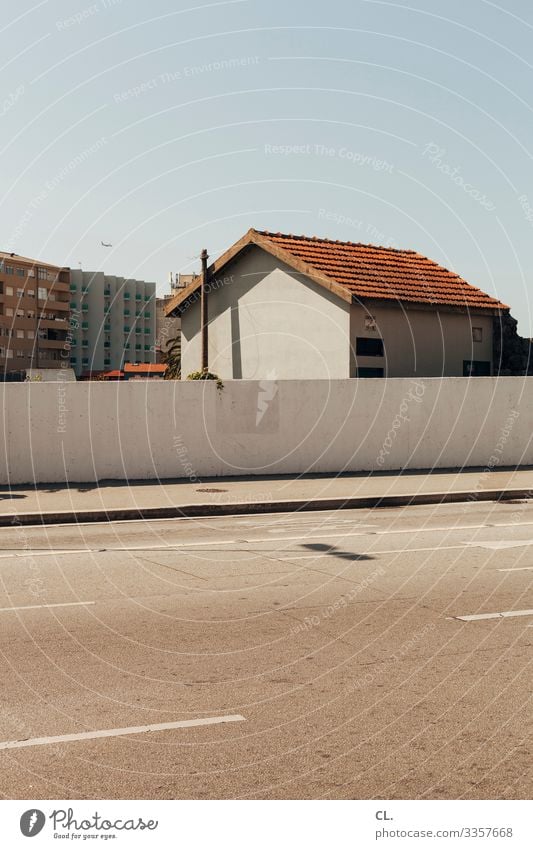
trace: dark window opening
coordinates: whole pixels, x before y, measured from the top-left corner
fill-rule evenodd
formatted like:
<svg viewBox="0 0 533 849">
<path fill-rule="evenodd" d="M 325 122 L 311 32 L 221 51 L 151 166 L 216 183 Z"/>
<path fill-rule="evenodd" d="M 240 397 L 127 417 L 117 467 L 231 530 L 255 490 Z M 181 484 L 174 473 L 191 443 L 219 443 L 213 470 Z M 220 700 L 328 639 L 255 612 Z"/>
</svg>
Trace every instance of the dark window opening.
<svg viewBox="0 0 533 849">
<path fill-rule="evenodd" d="M 357 378 L 384 378 L 384 368 L 364 367 L 358 367 L 357 370 Z"/>
<path fill-rule="evenodd" d="M 463 376 L 491 376 L 491 363 L 487 361 L 481 361 L 465 360 L 463 363 Z"/>
<path fill-rule="evenodd" d="M 356 340 L 356 356 L 371 356 L 382 357 L 384 354 L 384 350 L 383 339 L 379 338 L 372 338 L 358 337 Z"/>
</svg>

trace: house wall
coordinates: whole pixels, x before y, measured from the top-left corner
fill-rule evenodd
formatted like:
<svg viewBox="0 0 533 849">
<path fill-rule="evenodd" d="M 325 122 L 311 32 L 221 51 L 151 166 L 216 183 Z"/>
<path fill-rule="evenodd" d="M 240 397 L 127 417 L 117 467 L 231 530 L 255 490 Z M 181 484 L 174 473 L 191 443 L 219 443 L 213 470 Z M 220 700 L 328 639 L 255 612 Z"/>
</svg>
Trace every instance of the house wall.
<svg viewBox="0 0 533 849">
<path fill-rule="evenodd" d="M 224 278 L 215 282 L 209 297 L 209 368 L 223 379 L 326 379 L 347 378 L 350 374 L 350 305 L 277 260 L 265 251 L 254 246 L 224 269 Z M 182 316 L 182 377 L 201 368 L 200 305 L 198 299 Z"/>
<path fill-rule="evenodd" d="M 532 465 L 533 377 L 480 378 L 431 378 L 371 380 L 227 381 L 220 391 L 213 382 L 179 381 L 76 382 L 0 384 L 0 399 L 4 413 L 0 420 L 0 481 L 4 484 L 26 484 L 34 482 L 82 482 L 106 479 L 198 478 L 250 474 L 336 473 L 354 471 Z"/>
<path fill-rule="evenodd" d="M 328 379 L 356 377 L 358 368 L 382 368 L 386 377 L 420 376 L 462 376 L 464 360 L 477 360 L 489 363 L 492 372 L 492 316 L 485 313 L 477 314 L 375 303 L 368 306 L 350 305 L 257 247 L 253 246 L 224 269 L 224 277 L 214 283 L 209 299 L 209 368 L 224 379 Z M 182 377 L 201 368 L 200 307 L 199 299 L 184 312 L 182 319 Z M 356 357 L 356 338 L 361 337 L 383 337 L 385 352 L 382 357 Z M 376 331 L 365 329 L 365 318 L 369 313 L 376 319 Z M 473 341 L 472 327 L 481 328 L 482 342 Z"/>
<path fill-rule="evenodd" d="M 356 377 L 356 367 L 383 367 L 385 376 L 394 377 L 417 376 L 463 376 L 463 361 L 468 360 L 484 361 L 492 364 L 493 319 L 492 315 L 409 308 L 405 310 L 398 306 L 373 305 L 366 308 L 360 305 L 353 305 L 351 315 L 350 337 L 352 347 L 351 376 Z M 384 357 L 355 357 L 357 337 L 375 338 L 380 337 L 384 340 Z M 365 319 L 369 314 L 376 319 L 376 330 L 365 329 Z M 473 326 L 482 330 L 482 342 L 473 341 Z"/>
</svg>

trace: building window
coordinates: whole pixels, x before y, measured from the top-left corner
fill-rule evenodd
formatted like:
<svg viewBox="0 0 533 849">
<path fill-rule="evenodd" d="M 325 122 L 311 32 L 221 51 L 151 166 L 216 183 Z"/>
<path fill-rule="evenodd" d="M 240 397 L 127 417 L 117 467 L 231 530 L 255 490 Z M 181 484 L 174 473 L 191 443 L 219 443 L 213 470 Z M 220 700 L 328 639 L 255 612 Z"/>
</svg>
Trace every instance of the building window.
<svg viewBox="0 0 533 849">
<path fill-rule="evenodd" d="M 357 370 L 357 378 L 384 378 L 384 368 L 364 367 L 358 367 Z"/>
<path fill-rule="evenodd" d="M 13 317 L 13 308 L 9 307 L 5 307 L 5 313 L 6 317 Z"/>
<path fill-rule="evenodd" d="M 16 332 L 16 337 L 19 338 L 24 338 L 25 335 L 24 330 L 20 329 L 17 329 Z"/>
<path fill-rule="evenodd" d="M 13 296 L 14 292 L 14 291 L 13 287 L 9 286 L 6 286 L 5 291 L 6 296 Z"/>
<path fill-rule="evenodd" d="M 491 363 L 488 361 L 483 361 L 465 360 L 463 363 L 463 376 L 491 376 Z"/>
<path fill-rule="evenodd" d="M 12 275 L 14 274 L 14 270 L 13 266 L 6 265 L 5 268 L 6 275 L 7 274 Z"/>
<path fill-rule="evenodd" d="M 22 288 L 17 288 L 16 293 L 17 293 L 17 297 L 19 297 L 19 298 L 24 296 L 24 289 Z"/>
<path fill-rule="evenodd" d="M 483 340 L 483 328 L 481 327 L 472 327 L 472 338 L 474 342 L 482 342 Z"/>
<path fill-rule="evenodd" d="M 377 327 L 376 320 L 374 316 L 367 314 L 364 319 L 364 326 L 366 330 L 375 331 Z"/>
<path fill-rule="evenodd" d="M 22 350 L 16 350 L 15 355 L 18 358 L 25 358 L 26 356 L 26 352 Z"/>
<path fill-rule="evenodd" d="M 48 279 L 47 275 L 47 271 L 46 268 L 41 267 L 37 267 L 37 275 L 38 279 L 42 280 L 46 280 Z"/>
<path fill-rule="evenodd" d="M 26 333 L 27 338 L 29 339 L 33 339 L 35 338 L 35 334 L 33 330 L 27 330 Z"/>
<path fill-rule="evenodd" d="M 43 287 L 39 287 L 38 290 L 38 298 L 41 300 L 45 300 L 47 299 L 48 291 L 47 289 Z"/>
<path fill-rule="evenodd" d="M 21 267 L 16 267 L 16 275 L 23 277 L 25 276 L 25 272 L 23 268 Z"/>
<path fill-rule="evenodd" d="M 369 356 L 382 357 L 384 353 L 383 339 L 379 338 L 372 338 L 358 337 L 356 340 L 356 356 Z"/>
</svg>

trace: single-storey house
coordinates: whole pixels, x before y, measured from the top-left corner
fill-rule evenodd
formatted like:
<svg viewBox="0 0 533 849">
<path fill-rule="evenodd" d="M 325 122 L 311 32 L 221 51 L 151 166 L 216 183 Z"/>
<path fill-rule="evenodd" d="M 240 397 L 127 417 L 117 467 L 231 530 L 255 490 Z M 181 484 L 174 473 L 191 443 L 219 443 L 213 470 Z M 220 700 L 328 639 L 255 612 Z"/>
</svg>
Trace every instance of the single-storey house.
<svg viewBox="0 0 533 849">
<path fill-rule="evenodd" d="M 209 369 L 224 379 L 312 379 L 429 376 L 483 376 L 493 374 L 493 349 L 494 319 L 510 308 L 416 251 L 251 230 L 211 265 L 208 271 Z M 201 368 L 200 278 L 196 278 L 167 302 L 166 315 L 181 317 L 183 377 Z"/>
</svg>

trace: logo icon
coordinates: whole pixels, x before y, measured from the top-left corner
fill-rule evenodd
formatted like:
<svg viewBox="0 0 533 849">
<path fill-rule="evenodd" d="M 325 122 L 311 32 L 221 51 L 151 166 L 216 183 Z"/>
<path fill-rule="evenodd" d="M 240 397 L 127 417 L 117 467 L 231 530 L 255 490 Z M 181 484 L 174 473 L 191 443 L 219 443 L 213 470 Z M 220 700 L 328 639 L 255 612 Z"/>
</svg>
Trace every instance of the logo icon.
<svg viewBox="0 0 533 849">
<path fill-rule="evenodd" d="M 23 813 L 20 819 L 20 828 L 23 835 L 27 837 L 33 837 L 40 833 L 44 826 L 46 821 L 45 813 L 37 809 L 31 809 Z"/>
</svg>

